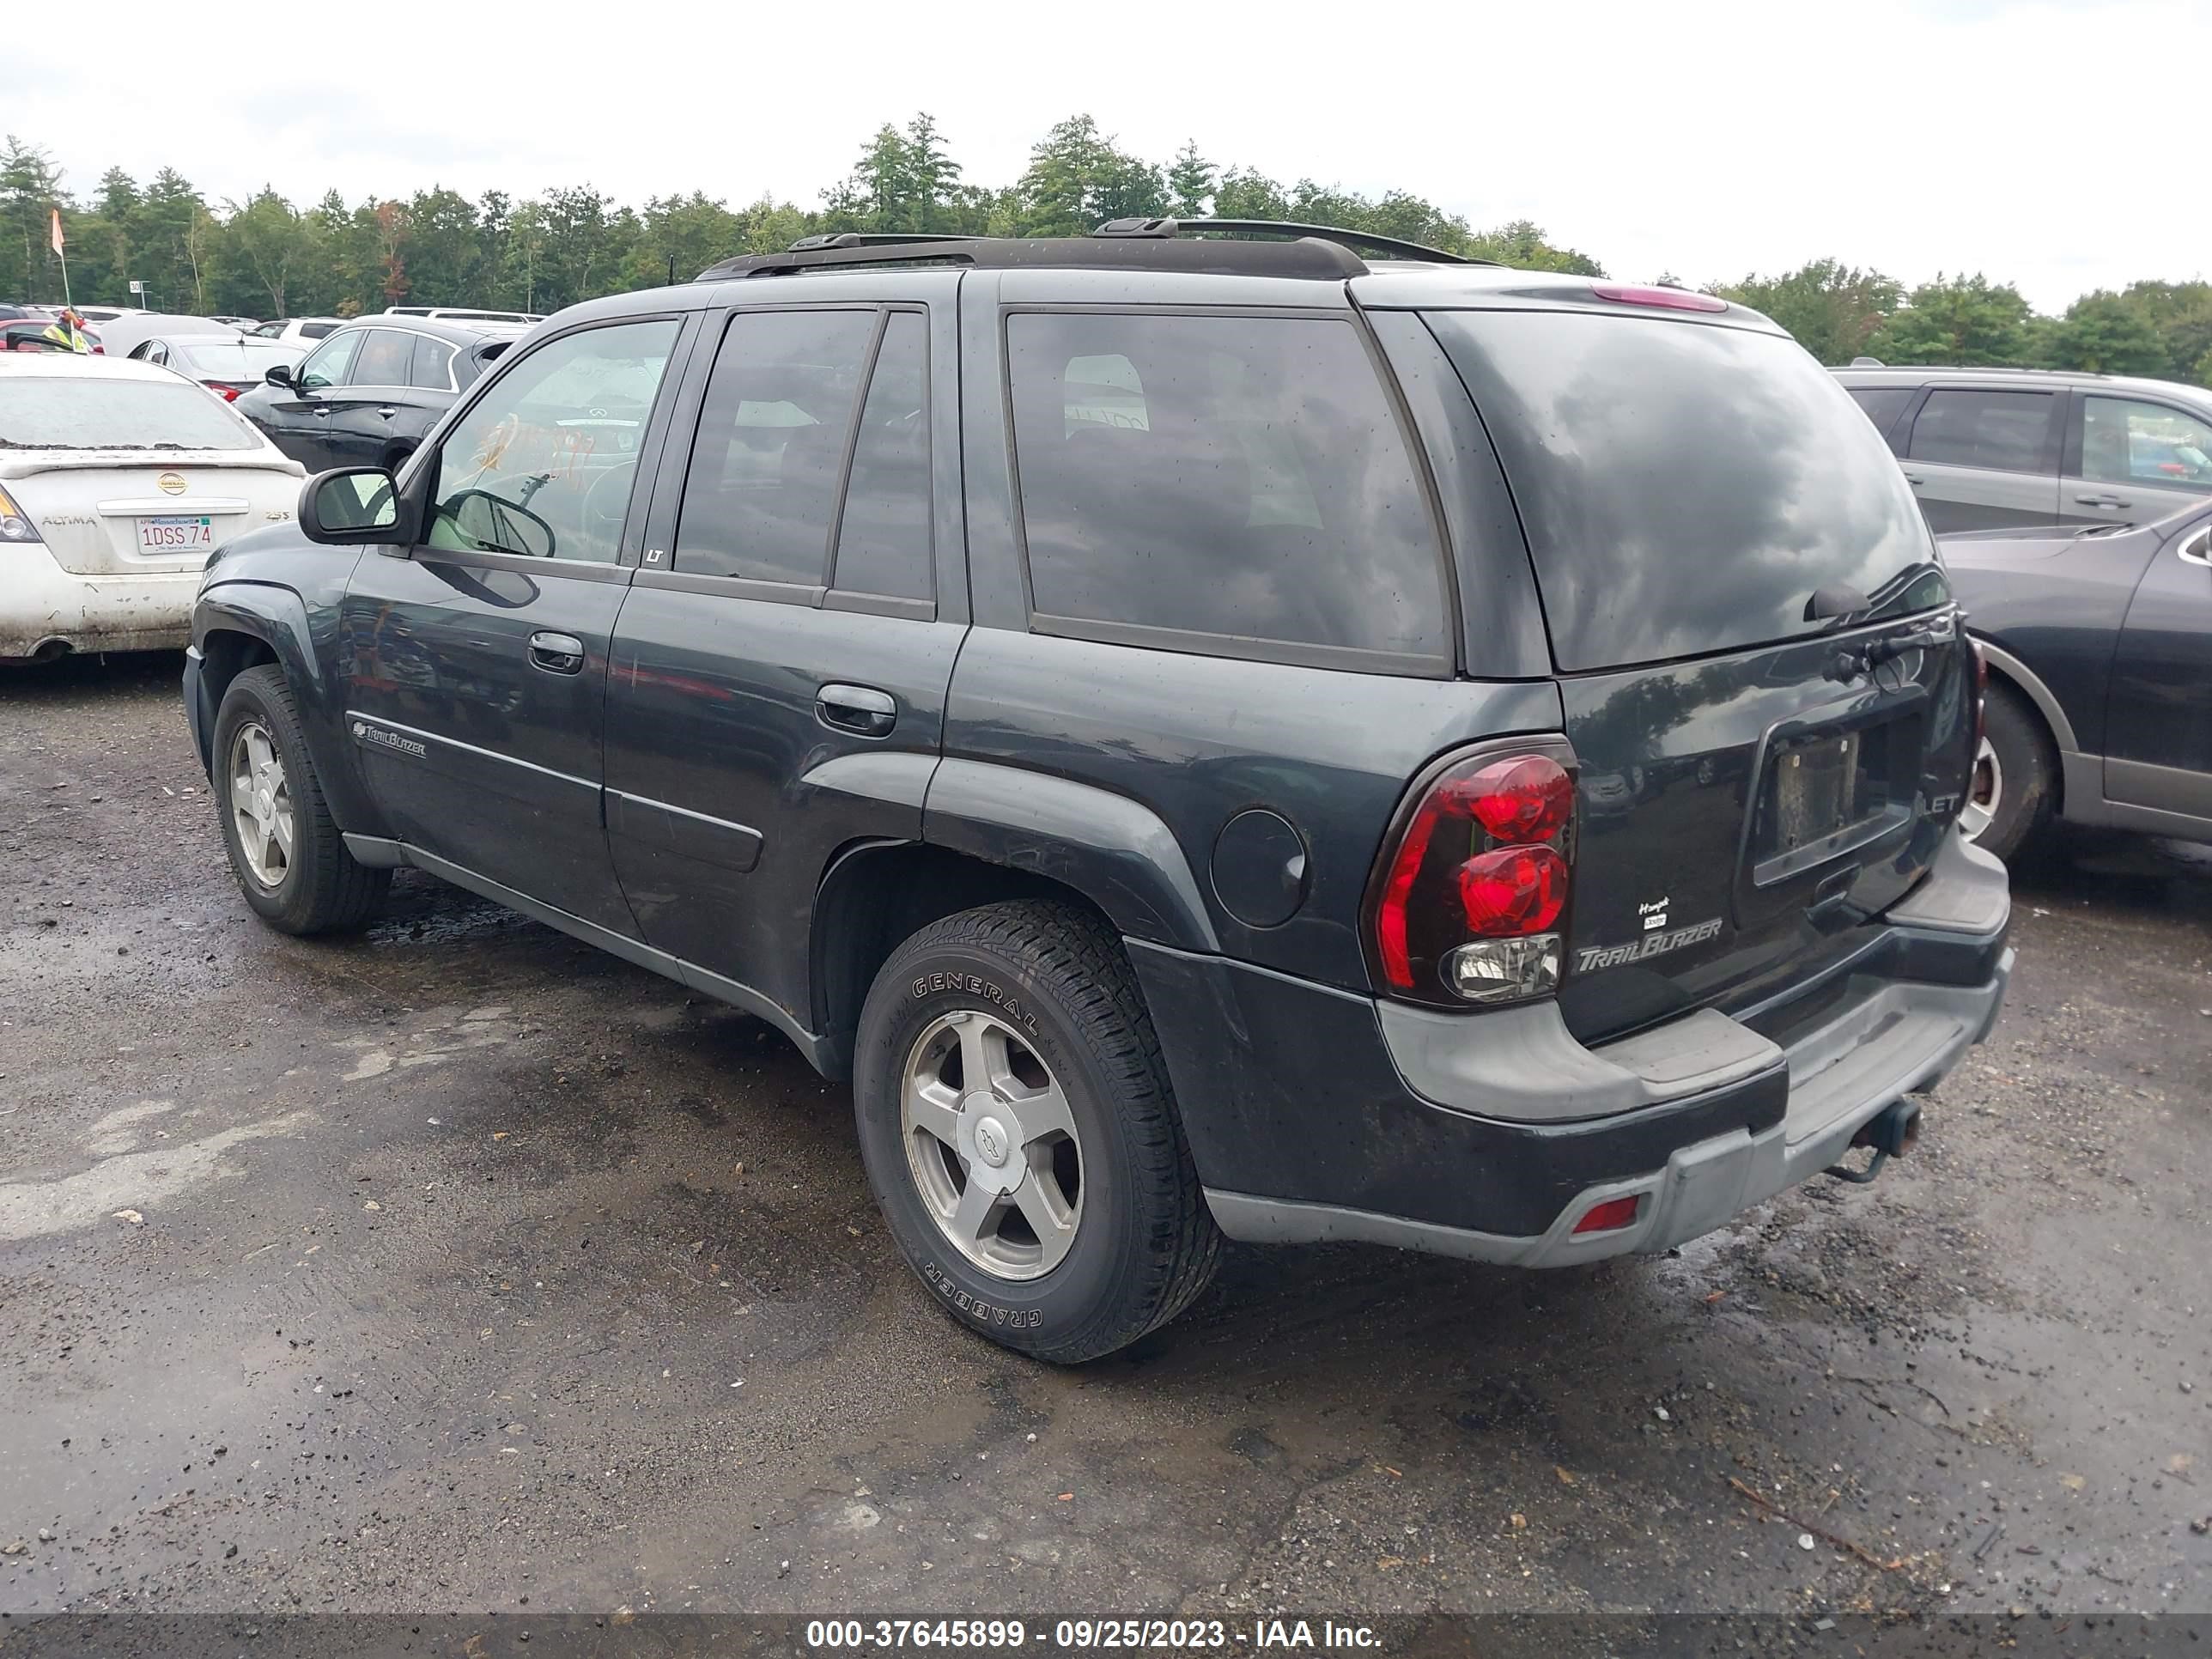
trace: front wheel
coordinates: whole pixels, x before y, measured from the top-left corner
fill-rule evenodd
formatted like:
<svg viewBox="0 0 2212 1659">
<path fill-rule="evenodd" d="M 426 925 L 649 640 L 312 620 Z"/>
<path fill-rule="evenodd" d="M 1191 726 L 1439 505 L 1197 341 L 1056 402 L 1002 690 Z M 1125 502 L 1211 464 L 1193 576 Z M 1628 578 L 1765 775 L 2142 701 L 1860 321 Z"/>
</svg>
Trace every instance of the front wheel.
<svg viewBox="0 0 2212 1659">
<path fill-rule="evenodd" d="M 1115 1352 L 1178 1315 L 1205 1288 L 1218 1264 L 1221 1239 L 1203 1200 L 1152 1026 L 1119 940 L 1092 917 L 1069 906 L 1026 902 L 991 904 L 933 923 L 899 946 L 878 975 L 862 1012 L 855 1053 L 855 1109 L 863 1159 L 895 1241 L 916 1273 L 957 1318 L 1003 1345 L 1058 1363 L 1078 1363 Z"/>
<path fill-rule="evenodd" d="M 351 856 L 329 811 L 303 738 L 295 697 L 281 668 L 264 664 L 241 672 L 228 686 L 218 710 L 214 734 L 215 789 L 224 844 L 235 877 L 249 908 L 278 930 L 297 934 L 349 931 L 365 925 L 379 909 L 390 885 L 391 871 L 365 867 Z"/>
</svg>

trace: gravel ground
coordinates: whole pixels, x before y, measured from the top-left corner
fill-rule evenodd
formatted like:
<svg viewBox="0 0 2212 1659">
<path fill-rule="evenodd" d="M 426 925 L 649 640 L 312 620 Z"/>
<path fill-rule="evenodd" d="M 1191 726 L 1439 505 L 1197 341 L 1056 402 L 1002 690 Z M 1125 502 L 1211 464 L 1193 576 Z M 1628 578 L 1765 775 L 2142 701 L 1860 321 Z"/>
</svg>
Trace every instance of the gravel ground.
<svg viewBox="0 0 2212 1659">
<path fill-rule="evenodd" d="M 2070 1614 L 2212 1608 L 2211 863 L 2148 842 L 2087 846 L 2019 883 L 2014 994 L 1996 1036 L 1939 1092 L 1917 1152 L 1869 1189 L 1816 1182 L 1673 1256 L 1536 1276 L 1353 1248 L 1236 1253 L 1194 1312 L 1124 1357 L 1076 1371 L 1030 1364 L 957 1329 L 896 1259 L 865 1190 L 847 1099 L 763 1025 L 425 878 L 403 876 L 389 917 L 359 941 L 294 942 L 254 923 L 233 890 L 175 696 L 175 658 L 85 662 L 0 681 L 0 1612 L 686 1609 L 1275 1613 L 1658 1609 Z"/>
</svg>

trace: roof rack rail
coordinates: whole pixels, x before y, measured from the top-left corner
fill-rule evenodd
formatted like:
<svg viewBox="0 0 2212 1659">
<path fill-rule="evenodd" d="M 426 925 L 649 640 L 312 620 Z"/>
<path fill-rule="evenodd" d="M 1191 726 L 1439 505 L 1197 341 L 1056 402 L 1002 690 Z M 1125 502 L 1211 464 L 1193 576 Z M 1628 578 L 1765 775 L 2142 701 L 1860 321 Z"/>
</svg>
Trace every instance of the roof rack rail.
<svg viewBox="0 0 2212 1659">
<path fill-rule="evenodd" d="M 828 249 L 905 246 L 950 241 L 966 241 L 984 240 L 975 236 L 947 233 L 866 233 L 846 232 L 818 234 L 802 237 L 789 245 L 787 252 L 797 253 Z"/>
<path fill-rule="evenodd" d="M 1305 222 L 1195 216 L 1192 217 L 1121 217 L 1099 225 L 1091 234 L 1094 237 L 1170 239 L 1187 234 L 1224 232 L 1239 235 L 1270 234 L 1332 241 L 1357 251 L 1363 248 L 1411 260 L 1449 264 L 1493 264 L 1498 262 L 1474 258 L 1391 236 Z"/>
<path fill-rule="evenodd" d="M 1429 264 L 1482 265 L 1494 264 L 1382 234 L 1294 222 L 1201 217 L 1111 219 L 1085 235 L 1024 238 L 926 233 L 824 233 L 801 238 L 781 253 L 738 256 L 718 262 L 700 273 L 697 281 L 762 276 L 875 264 L 938 264 L 997 269 L 1118 269 L 1283 276 L 1340 281 L 1368 273 L 1359 251 Z"/>
</svg>

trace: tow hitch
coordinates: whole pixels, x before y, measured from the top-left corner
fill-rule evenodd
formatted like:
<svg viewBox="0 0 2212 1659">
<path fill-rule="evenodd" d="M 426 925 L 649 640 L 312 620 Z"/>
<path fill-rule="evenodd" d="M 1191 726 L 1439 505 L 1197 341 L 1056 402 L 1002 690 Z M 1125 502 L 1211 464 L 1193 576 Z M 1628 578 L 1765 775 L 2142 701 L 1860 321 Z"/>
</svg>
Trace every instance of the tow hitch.
<svg viewBox="0 0 2212 1659">
<path fill-rule="evenodd" d="M 1829 1167 L 1825 1173 L 1840 1180 L 1857 1184 L 1873 1183 L 1890 1157 L 1905 1155 L 1917 1140 L 1921 1108 L 1916 1103 L 1900 1100 L 1887 1108 L 1863 1126 L 1852 1139 L 1852 1146 L 1872 1146 L 1874 1154 L 1864 1170 L 1855 1170 L 1842 1164 Z"/>
</svg>

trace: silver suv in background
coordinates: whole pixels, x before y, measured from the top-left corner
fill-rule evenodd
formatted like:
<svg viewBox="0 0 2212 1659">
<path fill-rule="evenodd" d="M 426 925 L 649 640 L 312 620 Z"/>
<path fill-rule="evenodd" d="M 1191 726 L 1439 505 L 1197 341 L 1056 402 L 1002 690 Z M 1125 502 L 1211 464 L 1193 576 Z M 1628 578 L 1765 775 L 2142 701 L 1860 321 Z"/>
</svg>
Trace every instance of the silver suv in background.
<svg viewBox="0 0 2212 1659">
<path fill-rule="evenodd" d="M 1898 455 L 1931 528 L 1938 534 L 2004 527 L 2098 523 L 2143 523 L 2167 518 L 2197 498 L 2212 497 L 2212 391 L 2172 382 L 2068 372 L 1986 368 L 1853 367 L 1834 372 Z"/>
</svg>

